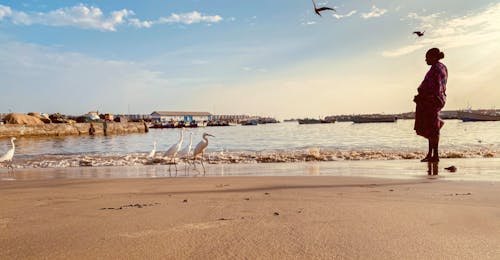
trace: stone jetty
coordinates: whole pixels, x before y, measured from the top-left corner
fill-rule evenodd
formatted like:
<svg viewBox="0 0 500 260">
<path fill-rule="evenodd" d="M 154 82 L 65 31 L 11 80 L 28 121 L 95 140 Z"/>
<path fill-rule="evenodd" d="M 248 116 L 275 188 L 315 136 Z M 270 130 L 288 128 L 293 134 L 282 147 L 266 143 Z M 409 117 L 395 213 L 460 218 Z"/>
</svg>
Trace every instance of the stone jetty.
<svg viewBox="0 0 500 260">
<path fill-rule="evenodd" d="M 89 130 L 92 124 L 94 130 L 93 135 L 105 135 L 139 133 L 144 133 L 148 131 L 148 127 L 142 122 L 134 122 L 122 123 L 108 122 L 104 123 L 100 122 L 95 122 L 91 123 L 73 123 L 53 124 L 55 123 L 48 124 L 36 125 L 14 124 L 0 124 L 0 138 L 13 137 L 25 137 L 32 136 L 30 137 L 45 136 L 58 136 L 81 135 L 89 135 Z"/>
</svg>

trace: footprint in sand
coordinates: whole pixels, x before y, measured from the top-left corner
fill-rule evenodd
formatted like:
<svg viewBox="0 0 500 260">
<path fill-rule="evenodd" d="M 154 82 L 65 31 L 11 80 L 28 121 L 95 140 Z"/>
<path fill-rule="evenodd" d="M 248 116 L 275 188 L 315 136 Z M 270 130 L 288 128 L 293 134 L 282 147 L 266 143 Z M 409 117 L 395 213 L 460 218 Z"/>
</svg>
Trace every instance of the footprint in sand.
<svg viewBox="0 0 500 260">
<path fill-rule="evenodd" d="M 6 228 L 8 224 L 13 220 L 9 218 L 0 218 L 0 228 Z"/>
</svg>

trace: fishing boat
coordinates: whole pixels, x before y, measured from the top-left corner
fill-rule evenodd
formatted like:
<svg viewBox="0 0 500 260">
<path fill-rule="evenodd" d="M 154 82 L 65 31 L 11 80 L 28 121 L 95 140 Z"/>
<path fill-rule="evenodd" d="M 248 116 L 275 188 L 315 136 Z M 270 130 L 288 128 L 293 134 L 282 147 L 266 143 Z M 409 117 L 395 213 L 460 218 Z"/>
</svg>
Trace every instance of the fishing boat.
<svg viewBox="0 0 500 260">
<path fill-rule="evenodd" d="M 306 118 L 304 119 L 298 119 L 298 123 L 301 124 L 313 124 L 330 123 L 334 123 L 335 121 L 334 117 L 333 119 L 324 120 L 326 119 L 318 119 Z"/>
<path fill-rule="evenodd" d="M 500 121 L 500 116 L 497 112 L 487 111 L 458 111 L 458 117 L 464 122 L 488 121 Z"/>
<path fill-rule="evenodd" d="M 253 126 L 258 125 L 258 120 L 256 119 L 253 119 L 249 120 L 241 121 L 241 125 L 246 126 L 250 126 L 248 125 Z"/>
<path fill-rule="evenodd" d="M 355 123 L 390 123 L 395 122 L 397 121 L 397 117 L 393 115 L 359 115 L 361 116 L 356 116 L 352 117 L 352 121 Z"/>
</svg>

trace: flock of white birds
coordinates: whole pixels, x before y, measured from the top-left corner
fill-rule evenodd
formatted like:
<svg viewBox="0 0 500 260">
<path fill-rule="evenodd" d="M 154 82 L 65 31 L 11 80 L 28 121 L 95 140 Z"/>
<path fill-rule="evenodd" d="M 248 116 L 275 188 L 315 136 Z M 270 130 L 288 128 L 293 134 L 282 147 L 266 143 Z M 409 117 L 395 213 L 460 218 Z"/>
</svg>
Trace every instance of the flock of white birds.
<svg viewBox="0 0 500 260">
<path fill-rule="evenodd" d="M 180 131 L 180 136 L 178 142 L 169 147 L 165 153 L 159 155 L 156 151 L 157 147 L 156 140 L 153 144 L 153 148 L 147 157 L 150 159 L 154 159 L 159 156 L 165 158 L 169 160 L 169 165 L 175 165 L 176 172 L 177 170 L 176 158 L 185 158 L 190 165 L 192 161 L 193 166 L 195 167 L 196 160 L 199 158 L 201 164 L 205 174 L 205 168 L 203 162 L 204 154 L 209 142 L 208 139 L 209 136 L 214 137 L 213 135 L 207 133 L 203 133 L 201 141 L 195 146 L 194 151 L 192 148 L 193 137 L 193 133 L 190 133 L 189 143 L 181 150 L 184 138 L 184 127 Z M 13 170 L 14 168 L 12 164 L 13 158 L 15 154 L 15 137 L 11 137 L 11 143 L 12 147 L 4 154 L 0 158 L 0 163 L 5 163 L 9 169 Z"/>
</svg>

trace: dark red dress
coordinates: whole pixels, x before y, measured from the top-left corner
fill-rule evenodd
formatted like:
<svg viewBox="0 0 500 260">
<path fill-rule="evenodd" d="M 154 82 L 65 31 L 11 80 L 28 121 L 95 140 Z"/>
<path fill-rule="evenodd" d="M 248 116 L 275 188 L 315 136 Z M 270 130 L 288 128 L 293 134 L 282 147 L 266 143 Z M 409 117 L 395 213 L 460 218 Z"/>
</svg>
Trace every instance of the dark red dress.
<svg viewBox="0 0 500 260">
<path fill-rule="evenodd" d="M 418 135 L 428 138 L 439 136 L 440 130 L 444 123 L 439 116 L 439 113 L 444 106 L 446 101 L 446 86 L 448 74 L 446 66 L 439 62 L 433 65 L 432 65 L 418 89 L 418 95 L 413 99 L 416 104 L 416 112 L 414 129 Z"/>
</svg>

